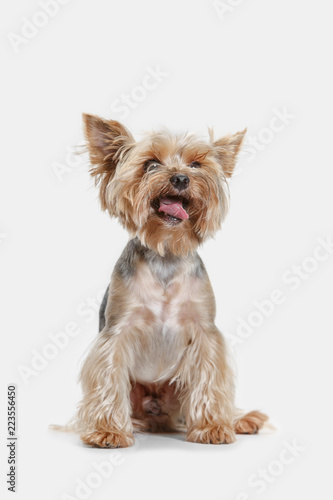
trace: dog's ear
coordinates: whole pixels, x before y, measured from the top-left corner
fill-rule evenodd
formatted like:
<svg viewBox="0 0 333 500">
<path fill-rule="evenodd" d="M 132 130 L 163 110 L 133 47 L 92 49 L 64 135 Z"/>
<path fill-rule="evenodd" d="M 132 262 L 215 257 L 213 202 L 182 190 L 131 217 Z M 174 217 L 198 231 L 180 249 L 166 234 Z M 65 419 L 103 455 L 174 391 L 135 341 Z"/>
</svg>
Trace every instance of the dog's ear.
<svg viewBox="0 0 333 500">
<path fill-rule="evenodd" d="M 120 123 L 114 120 L 105 120 L 97 116 L 87 114 L 83 114 L 84 131 L 92 164 L 95 165 L 103 165 L 107 168 L 111 169 L 115 168 L 120 155 L 123 150 L 128 148 L 134 141 L 133 137 L 129 131 Z"/>
<path fill-rule="evenodd" d="M 96 179 L 96 183 L 100 185 L 100 194 L 102 209 L 106 209 L 106 202 L 105 197 L 107 185 L 112 179 L 115 173 L 118 162 L 127 154 L 135 142 L 131 133 L 120 123 L 114 120 L 105 120 L 97 116 L 87 114 L 83 114 L 84 132 L 92 166 L 90 172 Z"/>
<path fill-rule="evenodd" d="M 218 160 L 222 167 L 225 177 L 231 177 L 236 164 L 237 156 L 241 147 L 246 131 L 246 129 L 243 130 L 232 135 L 225 136 L 220 139 L 213 142 L 212 143 L 213 148 Z"/>
</svg>

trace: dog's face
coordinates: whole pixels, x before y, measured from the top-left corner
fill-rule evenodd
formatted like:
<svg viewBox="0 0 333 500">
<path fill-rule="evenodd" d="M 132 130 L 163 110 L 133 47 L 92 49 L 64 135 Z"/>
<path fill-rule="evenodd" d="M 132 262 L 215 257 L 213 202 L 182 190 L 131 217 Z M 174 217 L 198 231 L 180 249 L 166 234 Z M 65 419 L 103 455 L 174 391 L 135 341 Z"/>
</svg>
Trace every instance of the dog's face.
<svg viewBox="0 0 333 500">
<path fill-rule="evenodd" d="M 245 131 L 208 143 L 190 135 L 172 135 L 166 131 L 148 134 L 141 142 L 136 142 L 128 130 L 117 121 L 107 121 L 93 115 L 84 115 L 85 132 L 92 165 L 91 173 L 100 185 L 100 196 L 102 208 L 108 210 L 111 215 L 117 217 L 132 236 L 138 236 L 144 245 L 163 255 L 169 252 L 178 255 L 185 255 L 195 250 L 199 244 L 218 230 L 227 211 L 228 201 L 227 179 L 232 174 Z"/>
</svg>

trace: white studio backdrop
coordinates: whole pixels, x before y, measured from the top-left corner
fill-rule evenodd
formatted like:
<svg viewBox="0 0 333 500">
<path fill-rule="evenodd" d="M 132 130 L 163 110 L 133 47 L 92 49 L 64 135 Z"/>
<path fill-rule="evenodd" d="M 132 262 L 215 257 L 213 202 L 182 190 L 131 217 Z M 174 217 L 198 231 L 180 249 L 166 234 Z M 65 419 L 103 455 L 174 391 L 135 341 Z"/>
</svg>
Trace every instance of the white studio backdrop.
<svg viewBox="0 0 333 500">
<path fill-rule="evenodd" d="M 1 427 L 1 498 L 33 499 L 184 498 L 222 500 L 295 499 L 327 498 L 332 488 L 330 479 L 331 417 L 332 282 L 333 264 L 332 136 L 331 3 L 327 1 L 208 0 L 154 1 L 21 0 L 1 4 L 1 47 L 2 63 L 1 122 L 2 156 L 0 189 Z M 230 187 L 232 208 L 221 232 L 200 250 L 216 294 L 218 327 L 225 332 L 234 351 L 238 369 L 237 406 L 247 409 L 260 409 L 269 414 L 276 431 L 256 436 L 241 436 L 230 446 L 196 445 L 185 442 L 181 436 L 140 436 L 132 449 L 100 450 L 83 447 L 77 436 L 50 432 L 47 425 L 69 421 L 81 396 L 76 377 L 84 357 L 98 330 L 98 306 L 114 265 L 129 237 L 118 223 L 101 212 L 88 168 L 88 157 L 73 155 L 82 141 L 81 112 L 87 112 L 123 121 L 137 137 L 144 131 L 164 125 L 174 131 L 192 131 L 205 136 L 209 125 L 217 136 L 248 128 L 246 145 Z M 17 493 L 7 491 L 7 384 L 17 385 Z"/>
</svg>

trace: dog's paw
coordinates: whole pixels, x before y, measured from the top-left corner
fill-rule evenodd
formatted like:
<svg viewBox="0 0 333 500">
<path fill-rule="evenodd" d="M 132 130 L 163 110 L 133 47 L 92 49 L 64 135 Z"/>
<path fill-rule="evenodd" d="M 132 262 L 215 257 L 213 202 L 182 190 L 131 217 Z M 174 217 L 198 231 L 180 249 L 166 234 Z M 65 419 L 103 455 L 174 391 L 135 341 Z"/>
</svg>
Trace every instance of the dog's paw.
<svg viewBox="0 0 333 500">
<path fill-rule="evenodd" d="M 189 431 L 187 437 L 187 441 L 198 443 L 207 444 L 229 444 L 235 441 L 235 433 L 232 426 L 224 424 L 208 424 L 203 427 L 192 427 Z"/>
<path fill-rule="evenodd" d="M 131 446 L 134 444 L 134 438 L 133 434 L 120 431 L 116 430 L 108 431 L 109 432 L 98 431 L 82 434 L 81 437 L 82 441 L 87 445 L 95 447 L 104 448 L 123 448 Z"/>
<path fill-rule="evenodd" d="M 268 419 L 267 415 L 264 414 L 258 411 L 253 411 L 244 415 L 238 419 L 235 423 L 235 432 L 238 434 L 255 434 L 263 427 L 265 423 Z"/>
</svg>

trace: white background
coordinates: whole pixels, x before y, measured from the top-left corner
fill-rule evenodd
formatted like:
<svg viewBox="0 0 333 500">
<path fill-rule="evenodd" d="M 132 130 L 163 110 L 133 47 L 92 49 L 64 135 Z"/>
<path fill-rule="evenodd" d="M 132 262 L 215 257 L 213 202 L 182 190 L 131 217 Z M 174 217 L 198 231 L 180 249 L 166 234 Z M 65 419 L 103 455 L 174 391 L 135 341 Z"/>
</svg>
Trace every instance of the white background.
<svg viewBox="0 0 333 500">
<path fill-rule="evenodd" d="M 120 498 L 161 499 L 182 498 L 222 500 L 328 498 L 331 485 L 332 406 L 328 403 L 332 376 L 332 286 L 333 256 L 321 250 L 322 262 L 311 260 L 320 239 L 332 238 L 332 139 L 331 5 L 330 1 L 288 0 L 225 0 L 229 10 L 218 15 L 212 0 L 70 1 L 51 18 L 38 17 L 41 8 L 36 0 L 1 3 L 1 43 L 2 67 L 1 118 L 2 157 L 0 190 L 1 342 L 1 498 L 14 498 L 6 489 L 4 476 L 8 469 L 6 443 L 6 386 L 13 381 L 18 387 L 18 472 L 17 499 L 42 499 L 83 498 L 75 490 L 79 481 L 93 481 L 94 464 L 116 457 L 113 473 L 84 497 L 93 499 Z M 238 371 L 237 405 L 247 409 L 261 409 L 268 413 L 277 429 L 274 433 L 239 437 L 236 444 L 228 446 L 197 445 L 184 442 L 183 437 L 149 436 L 139 439 L 133 448 L 119 451 L 84 448 L 76 436 L 47 431 L 49 423 L 65 423 L 73 414 L 81 393 L 76 381 L 82 359 L 97 333 L 96 297 L 107 285 L 111 271 L 127 240 L 125 230 L 101 212 L 84 157 L 67 156 L 82 139 L 81 118 L 82 111 L 120 120 L 124 117 L 114 109 L 124 93 L 140 97 L 122 121 L 136 134 L 163 125 L 175 131 L 191 130 L 205 136 L 208 126 L 214 126 L 216 136 L 248 127 L 248 138 L 258 139 L 256 154 L 244 153 L 231 186 L 231 210 L 222 232 L 200 250 L 216 292 L 219 328 L 239 341 L 234 347 Z M 74 321 L 79 333 L 42 368 L 24 381 L 17 367 L 32 367 L 33 352 L 41 354 L 50 340 L 49 334 L 61 333 Z M 269 299 L 273 289 L 280 289 L 284 300 L 243 340 L 239 335 L 239 323 L 258 309 L 254 303 Z M 7 34 L 23 35 L 24 18 L 46 24 L 14 49 Z M 167 75 L 150 90 L 138 89 L 150 69 L 158 67 Z M 267 132 L 276 110 L 292 115 L 279 131 Z M 308 269 L 294 292 L 290 271 L 295 264 Z M 285 443 L 294 443 L 303 450 L 283 464 Z M 261 489 L 247 482 L 262 469 L 269 470 Z M 56 175 L 59 164 L 65 165 L 65 173 Z"/>
</svg>

